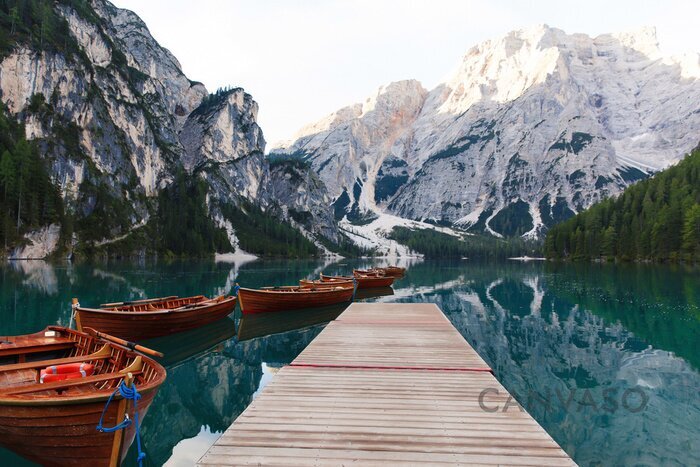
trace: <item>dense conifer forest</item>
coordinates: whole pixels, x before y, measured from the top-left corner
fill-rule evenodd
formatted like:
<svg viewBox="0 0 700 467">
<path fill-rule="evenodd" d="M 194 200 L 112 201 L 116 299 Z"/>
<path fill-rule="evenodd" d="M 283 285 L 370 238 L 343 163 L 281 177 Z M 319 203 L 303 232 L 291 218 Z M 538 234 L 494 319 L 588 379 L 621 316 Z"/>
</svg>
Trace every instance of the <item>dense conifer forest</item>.
<svg viewBox="0 0 700 467">
<path fill-rule="evenodd" d="M 35 144 L 26 140 L 23 126 L 7 116 L 4 108 L 0 104 L 0 214 L 1 218 L 0 243 L 5 246 L 13 244 L 21 238 L 22 234 L 34 228 L 62 221 L 64 216 L 62 200 L 58 189 L 50 180 L 45 162 L 40 156 Z"/>
<path fill-rule="evenodd" d="M 207 214 L 206 200 L 207 190 L 205 181 L 196 176 L 188 176 L 183 169 L 176 173 L 176 177 L 172 184 L 160 192 L 155 225 L 158 231 L 159 247 L 166 252 L 181 256 L 205 256 L 213 252 L 223 252 L 232 250 L 226 231 L 222 228 L 217 227 Z"/>
<path fill-rule="evenodd" d="M 395 227 L 389 237 L 406 246 L 412 250 L 422 254 L 427 258 L 453 258 L 466 257 L 470 259 L 505 259 L 511 257 L 525 255 L 537 255 L 539 251 L 538 245 L 519 238 L 500 239 L 495 237 L 477 235 L 469 236 L 465 235 L 461 240 L 451 235 L 429 229 L 420 229 L 414 230 L 403 227 Z"/>
<path fill-rule="evenodd" d="M 240 206 L 228 205 L 221 208 L 226 218 L 230 220 L 233 226 L 240 243 L 240 247 L 247 252 L 262 256 L 285 257 L 295 258 L 312 256 L 318 254 L 318 247 L 288 223 L 275 218 L 249 202 L 241 201 Z"/>
<path fill-rule="evenodd" d="M 612 259 L 627 261 L 675 261 L 700 262 L 700 147 L 678 164 L 630 187 L 618 197 L 604 200 L 570 219 L 553 227 L 548 233 L 545 243 L 545 253 L 549 258 L 577 260 Z"/>
</svg>

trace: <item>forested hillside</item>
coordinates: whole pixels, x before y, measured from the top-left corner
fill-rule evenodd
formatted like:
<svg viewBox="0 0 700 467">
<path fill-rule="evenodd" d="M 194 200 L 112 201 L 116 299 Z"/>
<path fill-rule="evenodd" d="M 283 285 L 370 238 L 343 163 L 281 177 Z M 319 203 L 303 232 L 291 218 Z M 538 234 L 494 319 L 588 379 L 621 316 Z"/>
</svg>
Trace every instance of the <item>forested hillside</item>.
<svg viewBox="0 0 700 467">
<path fill-rule="evenodd" d="M 389 238 L 407 246 L 412 250 L 422 254 L 427 258 L 458 258 L 465 257 L 471 259 L 504 259 L 524 255 L 539 255 L 537 244 L 518 238 L 502 239 L 490 236 L 474 235 L 465 235 L 461 240 L 448 234 L 429 229 L 418 229 L 414 230 L 404 227 L 394 227 Z"/>
<path fill-rule="evenodd" d="M 545 253 L 549 258 L 560 259 L 585 260 L 603 258 L 630 261 L 677 261 L 700 262 L 700 146 L 678 164 L 657 174 L 652 178 L 633 185 L 618 197 L 605 200 L 574 217 L 552 228 L 548 233 L 545 243 Z"/>
<path fill-rule="evenodd" d="M 35 145 L 25 139 L 23 126 L 7 116 L 4 107 L 0 103 L 0 214 L 1 218 L 0 243 L 5 246 L 18 240 L 22 234 L 35 227 L 61 221 L 63 217 L 63 203 L 57 187 L 50 180 L 45 163 L 41 158 Z"/>
</svg>

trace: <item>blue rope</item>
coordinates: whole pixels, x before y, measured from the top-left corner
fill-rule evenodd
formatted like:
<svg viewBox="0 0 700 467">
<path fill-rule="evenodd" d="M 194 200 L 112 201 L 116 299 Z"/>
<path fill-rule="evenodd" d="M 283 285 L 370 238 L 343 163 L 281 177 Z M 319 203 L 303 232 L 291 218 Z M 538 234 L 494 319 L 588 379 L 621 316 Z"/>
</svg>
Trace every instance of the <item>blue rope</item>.
<svg viewBox="0 0 700 467">
<path fill-rule="evenodd" d="M 237 297 L 240 287 L 238 284 L 236 284 L 233 289 L 233 295 Z"/>
<path fill-rule="evenodd" d="M 146 455 L 142 450 L 140 435 L 140 427 L 139 423 L 137 402 L 141 399 L 141 396 L 136 388 L 135 384 L 128 388 L 122 379 L 119 386 L 109 397 L 104 407 L 97 426 L 97 430 L 101 432 L 111 433 L 126 428 L 131 425 L 132 421 L 126 412 L 123 421 L 113 427 L 103 427 L 104 416 L 114 396 L 119 392 L 124 399 L 133 400 L 134 410 L 135 436 L 137 443 L 138 456 L 137 460 L 139 467 L 141 467 Z"/>
</svg>

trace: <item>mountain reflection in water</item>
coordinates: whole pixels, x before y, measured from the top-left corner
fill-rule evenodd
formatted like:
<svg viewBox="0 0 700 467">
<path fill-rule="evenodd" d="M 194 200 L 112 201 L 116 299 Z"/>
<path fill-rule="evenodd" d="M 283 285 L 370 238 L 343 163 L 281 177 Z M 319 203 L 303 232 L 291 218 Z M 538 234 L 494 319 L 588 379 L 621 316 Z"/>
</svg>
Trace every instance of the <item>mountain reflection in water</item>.
<svg viewBox="0 0 700 467">
<path fill-rule="evenodd" d="M 473 264 L 467 261 L 412 261 L 405 277 L 396 281 L 393 289 L 370 291 L 356 299 L 380 302 L 429 302 L 438 304 L 451 321 L 494 370 L 498 379 L 580 465 L 695 465 L 700 463 L 700 403 L 697 389 L 700 385 L 700 272 L 696 270 L 665 266 L 555 265 L 544 263 Z M 240 317 L 238 312 L 227 319 L 193 331 L 146 342 L 150 346 L 164 351 L 168 377 L 145 419 L 142 431 L 148 465 L 190 465 L 241 413 L 279 367 L 290 363 L 343 307 Z M 164 264 L 51 265 L 41 262 L 19 262 L 3 265 L 0 289 L 0 335 L 34 332 L 48 324 L 67 324 L 70 317 L 70 297 L 78 297 L 83 305 L 149 296 L 206 294 L 215 295 L 228 292 L 236 282 L 252 287 L 295 284 L 299 278 L 316 278 L 320 272 L 334 275 L 373 265 L 369 262 L 344 260 L 340 263 L 305 261 L 255 261 L 243 265 L 207 262 L 183 262 Z M 641 391 L 648 399 L 642 411 L 625 410 L 622 399 L 626 391 Z M 29 465 L 9 452 L 0 450 L 1 465 Z M 133 449 L 124 465 L 134 465 Z M 606 395 L 616 403 L 615 411 L 606 402 Z"/>
</svg>

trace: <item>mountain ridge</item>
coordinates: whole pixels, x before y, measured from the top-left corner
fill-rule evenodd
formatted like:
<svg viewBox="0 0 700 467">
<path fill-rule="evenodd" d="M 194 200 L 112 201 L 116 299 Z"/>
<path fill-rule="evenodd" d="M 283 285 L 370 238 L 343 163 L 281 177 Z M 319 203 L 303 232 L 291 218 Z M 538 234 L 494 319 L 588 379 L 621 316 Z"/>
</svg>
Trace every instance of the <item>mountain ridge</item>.
<svg viewBox="0 0 700 467">
<path fill-rule="evenodd" d="M 540 238 L 548 228 L 601 199 L 621 192 L 626 186 L 677 160 L 700 129 L 700 62 L 696 53 L 674 58 L 661 55 L 653 29 L 590 37 L 540 25 L 477 44 L 466 52 L 448 79 L 429 91 L 414 79 L 385 84 L 361 103 L 352 104 L 302 128 L 294 141 L 265 153 L 267 143 L 257 121 L 258 103 L 241 88 L 225 88 L 210 94 L 202 84 L 185 77 L 177 59 L 151 36 L 146 25 L 135 13 L 115 7 L 106 0 L 62 0 L 53 4 L 33 0 L 18 3 L 18 22 L 10 14 L 0 17 L 11 41 L 0 41 L 0 88 L 3 110 L 24 136 L 6 146 L 14 151 L 4 168 L 19 175 L 23 157 L 35 160 L 37 153 L 47 166 L 35 174 L 42 187 L 47 176 L 60 193 L 61 207 L 47 191 L 51 214 L 38 216 L 37 200 L 27 199 L 21 182 L 1 198 L 10 215 L 3 219 L 4 251 L 12 257 L 42 257 L 60 252 L 120 254 L 163 252 L 166 236 L 173 245 L 183 245 L 177 232 L 164 232 L 158 225 L 186 228 L 176 220 L 178 204 L 165 202 L 168 196 L 195 193 L 181 208 L 197 214 L 188 228 L 207 233 L 191 237 L 200 253 L 216 248 L 254 249 L 265 255 L 265 241 L 289 242 L 297 253 L 343 251 L 405 256 L 415 254 L 391 234 L 396 226 L 408 231 L 428 228 L 459 239 L 468 231 L 503 237 Z M 265 238 L 256 238 L 245 228 L 245 219 L 266 230 Z M 31 203 L 32 220 L 21 203 Z"/>
<path fill-rule="evenodd" d="M 309 161 L 322 179 L 335 182 L 330 194 L 345 205 L 347 218 L 380 215 L 384 213 L 415 220 L 449 225 L 501 235 L 540 237 L 549 226 L 605 197 L 616 194 L 634 181 L 675 162 L 694 145 L 700 125 L 700 68 L 697 54 L 675 59 L 660 53 L 653 27 L 631 33 L 603 34 L 593 38 L 541 25 L 478 44 L 468 50 L 449 79 L 424 94 L 423 100 L 405 107 L 407 114 L 420 107 L 414 121 L 397 137 L 384 135 L 394 116 L 389 111 L 383 123 L 347 111 L 360 105 L 343 108 L 344 119 L 324 118 L 321 125 L 307 124 L 294 143 L 271 149 L 272 153 L 296 154 Z M 504 229 L 505 218 L 514 215 L 524 220 Z M 366 149 L 366 141 L 373 139 L 386 147 Z M 379 94 L 392 87 L 405 86 L 406 80 L 380 88 Z M 408 96 L 386 94 L 397 102 L 408 101 Z M 380 191 L 379 204 L 367 200 Z"/>
</svg>

